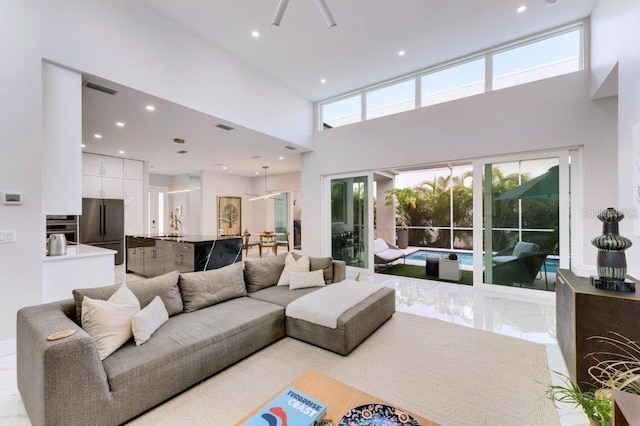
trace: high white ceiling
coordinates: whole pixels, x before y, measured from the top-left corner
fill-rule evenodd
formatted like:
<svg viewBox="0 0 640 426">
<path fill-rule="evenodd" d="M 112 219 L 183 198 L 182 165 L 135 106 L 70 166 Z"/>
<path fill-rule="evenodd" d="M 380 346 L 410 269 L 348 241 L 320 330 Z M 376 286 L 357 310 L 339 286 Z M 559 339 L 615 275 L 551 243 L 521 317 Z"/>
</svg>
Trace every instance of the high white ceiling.
<svg viewBox="0 0 640 426">
<path fill-rule="evenodd" d="M 596 0 L 562 0 L 550 7 L 545 0 L 325 0 L 337 23 L 337 27 L 327 28 L 313 0 L 291 0 L 279 27 L 270 25 L 279 0 L 140 0 L 312 101 L 322 100 L 487 48 L 589 16 Z M 228 132 L 215 127 L 221 120 L 93 76 L 84 78 L 120 91 L 115 97 L 83 87 L 83 140 L 86 145 L 85 151 L 149 161 L 152 173 L 173 175 L 206 170 L 253 177 L 265 165 L 270 166 L 269 175 L 300 170 L 300 146 L 297 151 L 286 150 L 284 141 L 229 123 L 235 130 Z M 150 114 L 143 108 L 148 104 L 156 105 L 156 110 Z M 184 146 L 173 143 L 173 138 L 186 139 Z M 519 15 L 515 10 L 523 4 L 529 8 Z M 125 122 L 125 128 L 116 128 L 115 121 Z M 260 38 L 252 38 L 251 31 L 260 31 Z M 183 155 L 176 154 L 181 148 L 189 152 Z M 400 50 L 406 50 L 404 57 L 397 56 Z M 103 136 L 100 140 L 92 136 L 97 133 Z"/>
<path fill-rule="evenodd" d="M 91 75 L 83 75 L 84 79 L 118 91 L 117 95 L 110 95 L 86 87 L 82 87 L 83 135 L 84 152 L 149 161 L 151 173 L 171 175 L 186 174 L 197 174 L 202 170 L 245 176 L 263 175 L 262 165 L 269 165 L 269 174 L 287 173 L 300 170 L 300 154 L 305 148 L 272 137 L 144 93 Z M 229 131 L 217 128 L 218 124 L 229 125 L 235 129 Z M 172 142 L 174 138 L 185 139 L 184 145 Z M 150 112 L 144 108 L 148 105 L 155 106 L 155 111 Z M 123 122 L 125 127 L 117 127 L 116 122 Z M 286 145 L 296 147 L 295 151 L 287 149 Z M 186 150 L 187 154 L 177 154 L 181 150 Z M 94 137 L 95 133 L 101 135 L 100 139 Z M 120 154 L 120 149 L 126 153 Z"/>
<path fill-rule="evenodd" d="M 589 16 L 596 0 L 559 0 L 554 6 L 548 6 L 545 0 L 325 0 L 338 26 L 327 28 L 313 0 L 291 0 L 279 27 L 270 25 L 279 0 L 140 0 L 243 60 L 312 101 L 321 100 L 446 61 Z M 523 4 L 529 8 L 519 15 L 515 10 Z M 260 38 L 252 38 L 251 31 L 259 31 Z M 406 50 L 404 57 L 397 56 L 400 50 Z M 319 82 L 321 78 L 328 80 L 324 85 Z"/>
</svg>

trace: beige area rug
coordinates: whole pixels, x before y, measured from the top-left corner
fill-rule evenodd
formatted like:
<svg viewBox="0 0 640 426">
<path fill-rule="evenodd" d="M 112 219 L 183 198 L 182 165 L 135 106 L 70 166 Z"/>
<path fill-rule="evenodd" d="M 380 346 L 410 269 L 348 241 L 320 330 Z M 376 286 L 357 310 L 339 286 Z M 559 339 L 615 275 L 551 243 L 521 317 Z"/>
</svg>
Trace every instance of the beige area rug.
<svg viewBox="0 0 640 426">
<path fill-rule="evenodd" d="M 165 403 L 131 423 L 135 425 L 231 425 L 270 397 L 307 369 L 313 368 L 343 382 L 386 400 L 392 404 L 444 425 L 559 425 L 557 410 L 543 394 L 550 381 L 545 349 L 543 345 L 404 313 L 396 313 L 393 317 L 349 355 L 344 357 L 290 338 L 281 340 Z"/>
</svg>

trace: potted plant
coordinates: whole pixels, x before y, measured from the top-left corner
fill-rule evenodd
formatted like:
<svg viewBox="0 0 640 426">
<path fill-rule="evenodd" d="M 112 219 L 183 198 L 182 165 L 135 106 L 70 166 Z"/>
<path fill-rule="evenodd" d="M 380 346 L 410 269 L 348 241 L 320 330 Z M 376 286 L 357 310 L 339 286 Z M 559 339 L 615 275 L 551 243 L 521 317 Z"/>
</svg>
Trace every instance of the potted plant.
<svg viewBox="0 0 640 426">
<path fill-rule="evenodd" d="M 582 392 L 578 386 L 572 379 L 561 373 L 553 371 L 561 378 L 562 384 L 558 385 L 549 385 L 545 395 L 555 403 L 558 402 L 571 404 L 575 407 L 581 407 L 589 419 L 591 426 L 610 426 L 612 423 L 612 403 L 610 390 L 604 389 L 597 389 L 592 391 Z"/>
</svg>

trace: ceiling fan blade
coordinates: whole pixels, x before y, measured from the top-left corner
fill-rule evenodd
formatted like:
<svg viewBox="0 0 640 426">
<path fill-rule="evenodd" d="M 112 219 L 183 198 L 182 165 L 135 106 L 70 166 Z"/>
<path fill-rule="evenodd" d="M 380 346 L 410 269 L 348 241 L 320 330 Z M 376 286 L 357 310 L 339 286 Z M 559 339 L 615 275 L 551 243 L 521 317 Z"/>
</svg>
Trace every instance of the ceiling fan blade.
<svg viewBox="0 0 640 426">
<path fill-rule="evenodd" d="M 284 13 L 288 5 L 289 1 L 290 0 L 280 0 L 278 5 L 274 16 L 272 21 L 272 25 L 279 26 L 282 19 Z"/>
<path fill-rule="evenodd" d="M 324 20 L 326 25 L 330 28 L 336 26 L 336 23 L 331 13 L 326 4 L 325 0 L 314 0 L 317 7 Z"/>
</svg>

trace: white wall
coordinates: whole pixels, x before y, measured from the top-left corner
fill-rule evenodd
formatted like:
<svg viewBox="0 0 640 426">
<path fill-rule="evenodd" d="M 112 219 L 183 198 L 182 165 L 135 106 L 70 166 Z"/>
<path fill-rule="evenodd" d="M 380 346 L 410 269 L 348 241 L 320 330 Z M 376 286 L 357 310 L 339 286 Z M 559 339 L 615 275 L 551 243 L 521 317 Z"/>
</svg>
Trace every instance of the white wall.
<svg viewBox="0 0 640 426">
<path fill-rule="evenodd" d="M 303 250 L 314 255 L 322 254 L 322 235 L 328 231 L 322 230 L 321 179 L 323 175 L 353 171 L 363 171 L 434 163 L 572 146 L 584 146 L 585 170 L 585 190 L 584 207 L 590 209 L 603 208 L 616 203 L 617 175 L 604 171 L 617 165 L 616 138 L 616 102 L 610 98 L 591 102 L 589 95 L 589 71 L 583 71 L 386 117 L 316 133 L 315 151 L 302 155 L 303 227 Z M 600 225 L 596 218 L 584 222 L 585 242 L 599 234 Z M 590 259 L 595 263 L 596 248 L 585 246 L 582 253 L 585 260 Z"/>
<path fill-rule="evenodd" d="M 0 245 L 0 293 L 0 342 L 15 337 L 15 319 L 17 308 L 41 302 L 42 259 L 44 255 L 44 216 L 42 212 L 42 58 L 78 71 L 90 73 L 200 111 L 297 144 L 308 145 L 312 132 L 313 115 L 311 102 L 178 25 L 140 2 L 128 0 L 2 0 L 0 4 L 0 50 L 3 60 L 0 70 L 0 118 L 3 154 L 0 158 L 0 184 L 3 188 L 24 192 L 24 203 L 20 206 L 0 206 L 0 228 L 17 230 L 17 243 Z"/>
<path fill-rule="evenodd" d="M 626 218 L 620 223 L 620 234 L 631 239 L 634 245 L 626 251 L 629 274 L 640 279 L 640 235 L 634 235 L 633 223 L 634 217 L 640 219 L 640 204 L 634 203 L 633 172 L 633 158 L 632 133 L 635 125 L 639 134 L 640 132 L 640 42 L 640 3 L 636 0 L 598 0 L 592 14 L 592 48 L 591 52 L 593 68 L 592 73 L 592 91 L 596 91 L 606 78 L 606 72 L 618 65 L 618 137 L 608 141 L 610 146 L 615 146 L 617 141 L 617 163 L 610 173 L 617 174 L 618 184 L 617 188 L 618 202 L 612 205 L 625 212 Z M 635 136 L 640 140 L 640 134 Z"/>
<path fill-rule="evenodd" d="M 242 197 L 241 212 L 241 221 L 242 231 L 251 225 L 253 215 L 249 200 L 251 196 L 246 194 L 252 193 L 252 178 L 248 177 L 235 176 L 226 174 L 203 171 L 201 176 L 202 192 L 202 233 L 205 235 L 217 235 L 218 226 L 217 219 L 217 196 L 235 196 Z"/>
</svg>

